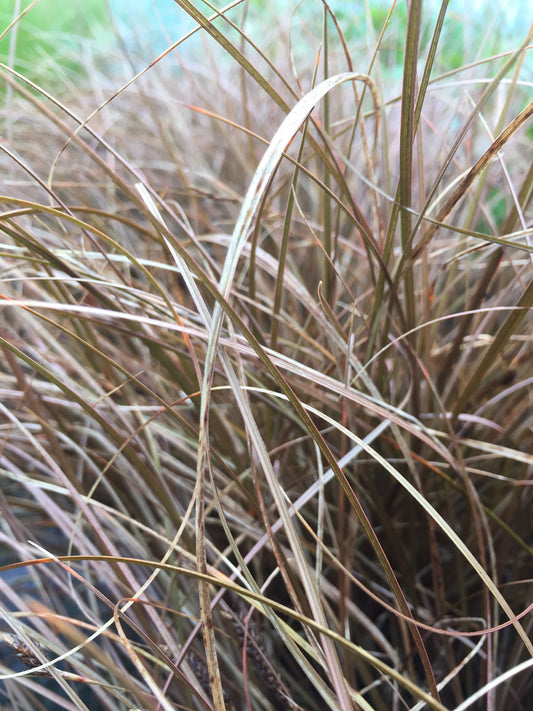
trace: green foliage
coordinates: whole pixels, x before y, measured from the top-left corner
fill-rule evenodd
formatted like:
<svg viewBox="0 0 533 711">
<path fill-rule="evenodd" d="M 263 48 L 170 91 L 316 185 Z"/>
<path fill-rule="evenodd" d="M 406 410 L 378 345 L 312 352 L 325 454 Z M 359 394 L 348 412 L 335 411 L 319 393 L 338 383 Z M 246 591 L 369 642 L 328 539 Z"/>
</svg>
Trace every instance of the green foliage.
<svg viewBox="0 0 533 711">
<path fill-rule="evenodd" d="M 62 0 L 47 0 L 38 2 L 16 25 L 14 29 L 0 40 L 0 61 L 6 64 L 9 60 L 10 44 L 15 34 L 14 59 L 14 68 L 32 80 L 39 82 L 43 81 L 56 85 L 65 80 L 65 75 L 79 74 L 83 67 L 83 59 L 80 53 L 84 43 L 97 43 L 103 47 L 110 38 L 109 25 L 106 19 L 106 10 L 101 0 L 86 0 L 82 3 L 66 3 Z M 15 0 L 3 0 L 0 9 L 0 26 L 2 30 L 11 24 L 15 17 L 15 8 L 21 14 L 30 4 L 27 0 L 19 5 Z M 61 76 L 57 76 L 59 69 Z"/>
</svg>

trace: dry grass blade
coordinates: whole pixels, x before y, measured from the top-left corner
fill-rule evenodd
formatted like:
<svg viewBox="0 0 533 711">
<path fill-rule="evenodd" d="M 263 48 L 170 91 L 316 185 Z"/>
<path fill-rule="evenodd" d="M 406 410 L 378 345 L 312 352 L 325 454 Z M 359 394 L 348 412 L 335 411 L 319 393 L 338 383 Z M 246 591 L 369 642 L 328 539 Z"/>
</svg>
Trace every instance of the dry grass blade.
<svg viewBox="0 0 533 711">
<path fill-rule="evenodd" d="M 483 154 L 459 184 L 452 194 L 446 201 L 436 217 L 435 221 L 425 233 L 420 243 L 416 245 L 411 259 L 415 260 L 419 252 L 431 241 L 440 225 L 448 216 L 460 200 L 467 194 L 470 187 L 473 183 L 502 149 L 513 135 L 533 116 L 533 102 L 531 102 L 502 132 L 493 142 L 491 146 Z"/>
<path fill-rule="evenodd" d="M 450 12 L 449 2 L 366 2 L 364 15 L 348 3 L 240 1 L 224 4 L 178 0 L 143 16 L 143 3 L 85 1 L 83 19 L 58 0 L 16 2 L 0 16 L 0 457 L 0 706 L 14 709 L 201 709 L 235 711 L 399 711 L 527 708 L 531 693 L 531 518 L 528 506 L 532 466 L 532 204 L 530 60 L 532 28 L 513 20 L 514 5 Z"/>
</svg>

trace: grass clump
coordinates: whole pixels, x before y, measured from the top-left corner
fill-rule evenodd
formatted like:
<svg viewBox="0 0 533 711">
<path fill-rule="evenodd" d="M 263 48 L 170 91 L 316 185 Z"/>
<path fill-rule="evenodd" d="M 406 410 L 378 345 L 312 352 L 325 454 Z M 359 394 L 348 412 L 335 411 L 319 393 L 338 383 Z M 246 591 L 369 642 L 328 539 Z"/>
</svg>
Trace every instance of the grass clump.
<svg viewBox="0 0 533 711">
<path fill-rule="evenodd" d="M 227 11 L 179 0 L 174 8 L 198 25 L 193 52 L 187 54 L 187 36 L 156 58 L 140 54 L 120 35 L 106 59 L 88 49 L 75 86 L 39 83 L 8 61 L 1 66 L 5 92 L 2 141 L 0 447 L 2 532 L 2 692 L 8 708 L 123 709 L 526 709 L 531 689 L 531 519 L 527 503 L 532 471 L 531 342 L 532 271 L 530 50 L 531 32 L 487 55 L 465 46 L 458 62 L 445 2 L 433 12 L 414 0 L 408 13 L 392 4 L 383 20 L 361 5 L 365 33 L 353 33 L 351 15 L 318 2 L 277 15 L 271 7 L 256 22 L 253 3 L 234 3 Z M 385 47 L 403 47 L 392 63 Z"/>
</svg>

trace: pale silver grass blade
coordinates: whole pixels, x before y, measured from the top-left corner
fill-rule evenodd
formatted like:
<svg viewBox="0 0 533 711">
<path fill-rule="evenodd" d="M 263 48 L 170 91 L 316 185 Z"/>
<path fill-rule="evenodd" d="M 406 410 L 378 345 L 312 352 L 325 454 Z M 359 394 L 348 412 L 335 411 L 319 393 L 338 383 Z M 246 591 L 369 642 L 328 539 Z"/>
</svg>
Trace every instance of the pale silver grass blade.
<svg viewBox="0 0 533 711">
<path fill-rule="evenodd" d="M 489 693 L 493 689 L 507 680 L 528 669 L 533 665 L 533 659 L 529 659 L 508 670 L 492 680 L 487 684 L 478 690 L 455 708 L 453 711 L 463 711 L 473 705 L 476 701 Z"/>
<path fill-rule="evenodd" d="M 137 182 L 135 186 L 141 198 L 152 216 L 163 226 L 165 231 L 160 233 L 177 267 L 180 274 L 183 278 L 196 307 L 204 323 L 205 327 L 209 330 L 211 322 L 211 315 L 200 293 L 194 277 L 182 257 L 173 246 L 168 239 L 165 233 L 168 229 L 155 202 L 151 196 L 143 183 Z"/>
<path fill-rule="evenodd" d="M 346 466 L 357 458 L 361 452 L 365 451 L 365 445 L 370 446 L 391 424 L 389 420 L 384 420 L 359 443 L 352 447 L 338 462 L 338 466 L 342 468 Z M 328 468 L 324 473 L 320 480 L 313 482 L 291 505 L 289 511 L 289 516 L 292 517 L 306 504 L 313 499 L 323 486 L 333 479 L 335 475 L 333 469 Z M 245 557 L 245 562 L 250 562 L 253 558 L 269 541 L 268 534 L 264 534 L 254 545 Z M 280 517 L 271 526 L 272 533 L 276 532 L 284 525 Z"/>
<path fill-rule="evenodd" d="M 274 135 L 253 177 L 242 205 L 225 261 L 218 289 L 225 300 L 229 298 L 239 258 L 246 241 L 255 215 L 284 153 L 319 101 L 332 89 L 348 81 L 363 81 L 366 85 L 371 83 L 367 76 L 356 73 L 343 73 L 325 80 L 303 97 L 286 117 Z M 231 378 L 235 395 L 240 401 L 241 413 L 274 497 L 294 554 L 298 560 L 303 583 L 309 595 L 309 601 L 316 620 L 325 624 L 325 616 L 297 535 L 292 523 L 274 471 L 247 400 L 242 391 L 237 377 L 234 372 Z M 202 487 L 205 470 L 209 470 L 208 433 L 208 416 L 211 387 L 223 320 L 223 307 L 217 302 L 214 308 L 212 325 L 207 348 L 201 400 L 198 470 L 198 486 Z M 350 711 L 352 705 L 337 655 L 331 640 L 322 636 L 322 642 L 332 680 L 343 711 Z M 202 501 L 199 495 L 197 526 L 201 530 L 203 525 Z"/>
</svg>

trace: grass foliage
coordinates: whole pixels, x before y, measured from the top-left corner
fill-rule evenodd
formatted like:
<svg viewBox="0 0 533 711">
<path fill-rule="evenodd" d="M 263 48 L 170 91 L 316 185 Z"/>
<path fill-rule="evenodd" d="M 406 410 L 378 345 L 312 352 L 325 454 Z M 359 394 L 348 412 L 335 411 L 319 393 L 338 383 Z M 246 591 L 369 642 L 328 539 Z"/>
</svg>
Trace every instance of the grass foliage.
<svg viewBox="0 0 533 711">
<path fill-rule="evenodd" d="M 527 24 L 510 48 L 497 34 L 499 6 L 469 44 L 467 17 L 460 23 L 444 2 L 434 11 L 417 0 L 378 13 L 362 2 L 346 4 L 338 14 L 317 0 L 275 12 L 264 3 L 235 2 L 219 13 L 206 3 L 176 0 L 175 13 L 188 14 L 200 29 L 157 58 L 138 52 L 122 37 L 102 55 L 86 43 L 77 63 L 39 76 L 16 65 L 16 41 L 2 65 L 0 306 L 1 648 L 2 708 L 19 709 L 413 710 L 525 709 L 533 694 L 531 620 L 533 423 L 531 307 L 533 303 L 531 37 Z M 35 9 L 5 32 L 7 41 Z"/>
</svg>

